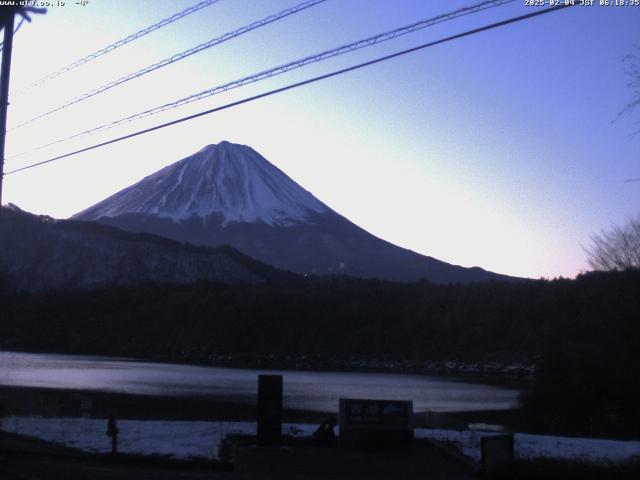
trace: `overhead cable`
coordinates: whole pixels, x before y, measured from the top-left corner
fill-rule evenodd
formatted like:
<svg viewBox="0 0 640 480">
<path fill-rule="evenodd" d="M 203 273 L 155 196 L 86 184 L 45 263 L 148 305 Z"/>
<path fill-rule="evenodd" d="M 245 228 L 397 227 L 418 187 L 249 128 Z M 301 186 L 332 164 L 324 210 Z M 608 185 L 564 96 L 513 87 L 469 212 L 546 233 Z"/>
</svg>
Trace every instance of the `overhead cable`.
<svg viewBox="0 0 640 480">
<path fill-rule="evenodd" d="M 25 91 L 57 77 L 106 54 L 133 41 L 138 39 L 189 15 L 220 1 L 221 0 L 204 0 L 156 23 L 138 31 L 130 35 L 96 51 L 57 70 L 33 82 L 25 87 Z"/>
<path fill-rule="evenodd" d="M 220 85 L 162 105 L 113 121 L 74 134 L 36 147 L 28 152 L 23 152 L 9 158 L 13 158 L 82 136 L 95 133 L 156 114 L 252 83 L 267 79 L 299 68 L 360 49 L 378 44 L 418 30 L 460 17 L 513 2 L 514 0 L 487 0 L 482 2 L 405 26 L 312 55 Z"/>
<path fill-rule="evenodd" d="M 14 127 L 12 130 L 25 126 L 39 119 L 95 96 L 131 80 L 137 78 L 217 45 L 261 27 L 282 19 L 318 4 L 327 0 L 308 0 L 295 6 L 274 14 L 213 39 L 167 58 L 135 72 L 126 75 L 83 94 L 71 100 L 48 111 L 40 114 Z"/>
<path fill-rule="evenodd" d="M 23 171 L 105 146 L 181 123 L 257 100 L 343 74 L 411 53 L 451 41 L 514 23 L 573 6 L 572 4 L 561 4 L 561 5 L 533 11 L 533 12 L 470 30 L 411 48 L 338 70 L 302 81 L 291 84 L 262 93 L 190 115 L 99 143 L 18 168 L 8 172 L 4 175 L 12 174 Z"/>
</svg>

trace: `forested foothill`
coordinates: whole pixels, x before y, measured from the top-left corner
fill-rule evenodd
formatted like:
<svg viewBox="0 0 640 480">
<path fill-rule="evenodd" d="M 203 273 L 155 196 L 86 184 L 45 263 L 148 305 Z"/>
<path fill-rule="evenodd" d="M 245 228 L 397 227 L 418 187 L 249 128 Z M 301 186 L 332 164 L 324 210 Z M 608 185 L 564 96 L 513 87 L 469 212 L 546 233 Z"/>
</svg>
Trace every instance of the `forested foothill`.
<svg viewBox="0 0 640 480">
<path fill-rule="evenodd" d="M 532 389 L 523 396 L 523 407 L 530 430 L 628 438 L 640 436 L 640 362 L 637 348 L 640 338 L 640 269 L 622 271 L 586 273 L 573 280 L 563 279 L 510 282 L 492 282 L 463 285 L 436 285 L 424 282 L 406 284 L 344 277 L 279 279 L 260 284 L 227 284 L 199 283 L 187 285 L 146 284 L 133 287 L 102 288 L 90 291 L 63 291 L 39 293 L 11 293 L 5 284 L 0 300 L 2 307 L 2 349 L 11 350 L 109 355 L 203 363 L 230 354 L 258 367 L 260 358 L 283 359 L 291 357 L 324 359 L 333 366 L 340 359 L 366 359 L 421 365 L 432 361 L 495 362 L 535 362 L 537 371 Z M 315 368 L 324 368 L 320 359 Z"/>
</svg>

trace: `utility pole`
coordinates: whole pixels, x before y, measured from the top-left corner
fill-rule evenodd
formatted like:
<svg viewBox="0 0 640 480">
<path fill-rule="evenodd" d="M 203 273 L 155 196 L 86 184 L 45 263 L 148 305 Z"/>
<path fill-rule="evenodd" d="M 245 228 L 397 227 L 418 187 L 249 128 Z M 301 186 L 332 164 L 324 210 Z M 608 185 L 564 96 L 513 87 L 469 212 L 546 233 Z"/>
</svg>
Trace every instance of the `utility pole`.
<svg viewBox="0 0 640 480">
<path fill-rule="evenodd" d="M 7 15 L 4 25 L 4 40 L 2 52 L 2 57 L 0 77 L 0 214 L 1 216 L 2 196 L 4 173 L 5 146 L 7 119 L 9 85 L 12 47 L 14 28 L 14 23 L 15 13 L 12 12 Z"/>
</svg>

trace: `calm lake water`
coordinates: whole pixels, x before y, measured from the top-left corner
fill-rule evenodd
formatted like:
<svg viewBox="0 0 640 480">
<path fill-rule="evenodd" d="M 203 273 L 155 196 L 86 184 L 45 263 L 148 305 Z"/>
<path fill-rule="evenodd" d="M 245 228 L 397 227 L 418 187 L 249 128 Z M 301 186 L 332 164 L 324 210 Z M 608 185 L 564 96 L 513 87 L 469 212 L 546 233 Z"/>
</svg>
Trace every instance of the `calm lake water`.
<svg viewBox="0 0 640 480">
<path fill-rule="evenodd" d="M 46 354 L 0 352 L 0 385 L 100 391 L 135 394 L 174 396 L 206 395 L 221 400 L 250 404 L 256 401 L 258 374 L 277 373 L 284 375 L 284 402 L 286 407 L 325 412 L 337 411 L 339 397 L 361 398 L 413 400 L 415 411 L 453 411 L 507 409 L 515 407 L 519 393 L 517 389 L 485 384 L 481 379 L 403 374 L 275 371 L 221 368 L 135 361 L 112 358 Z"/>
</svg>

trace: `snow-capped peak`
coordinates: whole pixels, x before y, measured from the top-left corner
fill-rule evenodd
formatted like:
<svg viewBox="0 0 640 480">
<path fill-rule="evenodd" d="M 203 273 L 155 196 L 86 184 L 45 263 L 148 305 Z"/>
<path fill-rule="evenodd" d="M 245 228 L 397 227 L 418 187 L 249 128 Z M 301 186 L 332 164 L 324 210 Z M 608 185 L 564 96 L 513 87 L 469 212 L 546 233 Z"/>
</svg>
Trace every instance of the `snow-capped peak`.
<svg viewBox="0 0 640 480">
<path fill-rule="evenodd" d="M 250 147 L 223 141 L 218 144 L 209 145 L 192 155 L 164 168 L 82 212 L 73 216 L 86 220 L 95 220 L 101 217 L 113 217 L 130 213 L 141 213 L 170 218 L 177 221 L 194 216 L 206 217 L 213 214 L 221 214 L 226 222 L 264 222 L 270 225 L 286 225 L 296 222 L 305 222 L 311 213 L 322 213 L 330 209 Z"/>
</svg>

